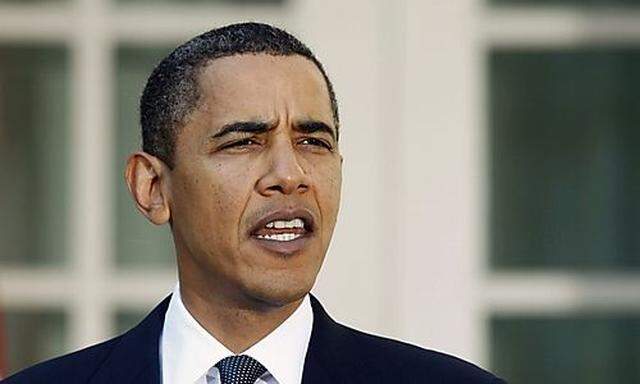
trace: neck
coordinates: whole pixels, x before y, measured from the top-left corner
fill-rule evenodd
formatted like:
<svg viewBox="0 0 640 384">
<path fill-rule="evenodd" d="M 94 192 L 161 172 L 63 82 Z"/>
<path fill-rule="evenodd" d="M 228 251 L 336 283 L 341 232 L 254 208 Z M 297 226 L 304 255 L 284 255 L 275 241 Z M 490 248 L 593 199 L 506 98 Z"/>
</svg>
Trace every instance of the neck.
<svg viewBox="0 0 640 384">
<path fill-rule="evenodd" d="M 205 329 L 228 349 L 236 354 L 242 353 L 272 332 L 288 318 L 299 306 L 303 299 L 284 305 L 275 306 L 256 299 L 246 298 L 231 298 L 219 291 L 209 289 L 181 279 L 180 286 L 180 292 L 184 306 L 197 321 Z"/>
</svg>

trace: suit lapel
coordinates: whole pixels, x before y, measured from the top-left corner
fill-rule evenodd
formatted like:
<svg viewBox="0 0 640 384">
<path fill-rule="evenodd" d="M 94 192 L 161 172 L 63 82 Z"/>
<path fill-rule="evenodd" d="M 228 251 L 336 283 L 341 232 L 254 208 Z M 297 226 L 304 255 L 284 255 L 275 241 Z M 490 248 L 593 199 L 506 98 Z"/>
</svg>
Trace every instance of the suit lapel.
<svg viewBox="0 0 640 384">
<path fill-rule="evenodd" d="M 123 383 L 161 384 L 159 352 L 159 342 L 164 322 L 164 318 L 170 298 L 170 296 L 164 300 L 137 326 L 117 339 L 110 354 L 93 377 L 89 383 L 94 384 Z"/>
<path fill-rule="evenodd" d="M 329 366 L 326 366 L 324 362 L 320 359 L 318 357 L 317 353 L 308 353 L 305 359 L 305 363 L 303 373 L 302 384 L 313 384 L 336 383 L 337 381 L 332 378 L 332 373 Z"/>
<path fill-rule="evenodd" d="M 357 382 L 351 368 L 351 364 L 348 358 L 353 355 L 349 349 L 352 347 L 347 341 L 348 337 L 346 329 L 330 318 L 317 299 L 311 294 L 311 302 L 314 315 L 312 332 L 308 350 L 305 359 L 302 384 L 347 383 Z"/>
</svg>

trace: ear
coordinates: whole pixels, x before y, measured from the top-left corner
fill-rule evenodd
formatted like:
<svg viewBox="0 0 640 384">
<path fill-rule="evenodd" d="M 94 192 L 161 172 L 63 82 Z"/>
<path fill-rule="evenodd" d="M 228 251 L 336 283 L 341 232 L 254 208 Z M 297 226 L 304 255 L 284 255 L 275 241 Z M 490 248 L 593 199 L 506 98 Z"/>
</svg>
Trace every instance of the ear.
<svg viewBox="0 0 640 384">
<path fill-rule="evenodd" d="M 170 170 L 166 164 L 156 157 L 144 152 L 136 152 L 129 157 L 126 167 L 124 176 L 128 189 L 134 200 L 138 209 L 148 220 L 157 225 L 162 225 L 169 221 L 171 216 L 169 200 L 170 200 L 169 175 Z"/>
</svg>

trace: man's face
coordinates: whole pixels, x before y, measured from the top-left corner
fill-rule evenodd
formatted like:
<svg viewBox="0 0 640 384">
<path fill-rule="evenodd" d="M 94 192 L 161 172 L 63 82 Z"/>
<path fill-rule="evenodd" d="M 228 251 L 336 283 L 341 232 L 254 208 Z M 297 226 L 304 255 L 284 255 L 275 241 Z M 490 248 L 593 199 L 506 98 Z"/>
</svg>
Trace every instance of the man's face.
<svg viewBox="0 0 640 384">
<path fill-rule="evenodd" d="M 277 305 L 290 303 L 300 298 L 311 289 L 321 266 L 331 238 L 339 208 L 342 160 L 336 139 L 337 134 L 325 81 L 314 64 L 302 56 L 274 56 L 259 54 L 233 56 L 214 60 L 204 69 L 200 78 L 202 97 L 200 105 L 180 132 L 176 141 L 175 166 L 171 173 L 170 211 L 182 282 L 188 281 L 206 286 L 230 299 L 251 300 Z"/>
</svg>

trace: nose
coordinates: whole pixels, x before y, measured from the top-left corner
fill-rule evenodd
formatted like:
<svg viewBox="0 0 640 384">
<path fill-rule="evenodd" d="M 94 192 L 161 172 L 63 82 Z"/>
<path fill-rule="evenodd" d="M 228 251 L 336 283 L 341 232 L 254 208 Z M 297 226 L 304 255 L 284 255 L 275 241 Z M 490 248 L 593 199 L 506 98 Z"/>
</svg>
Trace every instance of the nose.
<svg viewBox="0 0 640 384">
<path fill-rule="evenodd" d="M 259 180 L 256 186 L 259 193 L 264 196 L 272 196 L 276 194 L 280 194 L 289 195 L 295 193 L 304 193 L 311 187 L 311 181 L 309 177 L 301 166 L 294 148 L 289 140 L 283 140 L 279 143 L 274 143 L 269 150 L 267 155 L 269 167 L 266 173 Z"/>
</svg>

